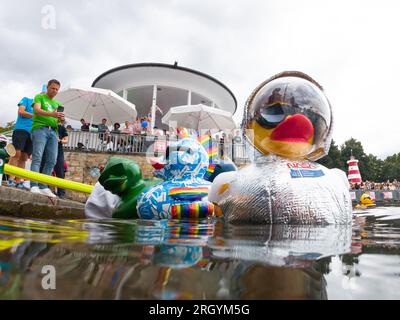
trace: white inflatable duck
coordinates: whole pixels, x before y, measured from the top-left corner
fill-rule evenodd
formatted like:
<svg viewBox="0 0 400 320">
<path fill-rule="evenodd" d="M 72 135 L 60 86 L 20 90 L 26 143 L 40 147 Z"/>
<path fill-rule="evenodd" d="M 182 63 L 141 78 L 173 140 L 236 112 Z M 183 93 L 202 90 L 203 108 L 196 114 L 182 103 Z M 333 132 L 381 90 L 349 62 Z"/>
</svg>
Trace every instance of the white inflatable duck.
<svg viewBox="0 0 400 320">
<path fill-rule="evenodd" d="M 248 152 L 252 160 L 252 164 L 236 172 L 223 173 L 214 180 L 208 199 L 217 204 L 226 220 L 232 222 L 300 224 L 351 224 L 352 208 L 348 182 L 344 172 L 337 169 L 328 169 L 314 161 L 326 155 L 330 147 L 332 128 L 332 113 L 331 106 L 320 85 L 306 74 L 294 71 L 280 73 L 260 84 L 251 95 L 246 104 L 242 126 L 245 131 L 244 136 Z"/>
</svg>

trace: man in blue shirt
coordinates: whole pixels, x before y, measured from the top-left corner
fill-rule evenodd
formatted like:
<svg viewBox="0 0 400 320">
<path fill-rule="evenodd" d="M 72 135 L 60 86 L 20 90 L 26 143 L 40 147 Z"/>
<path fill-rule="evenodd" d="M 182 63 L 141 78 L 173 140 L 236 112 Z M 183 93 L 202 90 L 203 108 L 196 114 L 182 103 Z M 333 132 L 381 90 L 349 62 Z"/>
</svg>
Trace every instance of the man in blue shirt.
<svg viewBox="0 0 400 320">
<path fill-rule="evenodd" d="M 31 130 L 32 129 L 33 99 L 28 98 L 24 96 L 18 104 L 18 117 L 14 129 L 12 137 L 12 142 L 16 150 L 15 156 L 11 158 L 9 162 L 10 164 L 21 168 L 25 168 L 26 162 L 32 153 L 32 149 Z M 10 176 L 8 182 L 8 186 L 15 186 L 19 188 L 24 188 L 23 184 L 20 178 L 16 178 L 14 182 L 14 177 Z"/>
</svg>

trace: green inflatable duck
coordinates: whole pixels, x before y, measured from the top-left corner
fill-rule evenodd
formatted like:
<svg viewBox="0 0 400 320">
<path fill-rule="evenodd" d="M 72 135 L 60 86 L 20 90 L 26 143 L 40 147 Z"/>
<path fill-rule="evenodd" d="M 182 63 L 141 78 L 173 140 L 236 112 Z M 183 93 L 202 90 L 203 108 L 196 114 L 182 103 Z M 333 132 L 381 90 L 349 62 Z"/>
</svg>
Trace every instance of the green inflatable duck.
<svg viewBox="0 0 400 320">
<path fill-rule="evenodd" d="M 131 160 L 123 158 L 111 157 L 99 179 L 99 183 L 107 190 L 114 194 L 119 196 L 121 199 L 118 206 L 113 210 L 112 215 L 113 218 L 122 219 L 138 219 L 137 209 L 136 211 L 138 197 L 145 189 L 158 183 L 163 182 L 159 179 L 142 179 L 142 173 L 138 164 Z"/>
</svg>

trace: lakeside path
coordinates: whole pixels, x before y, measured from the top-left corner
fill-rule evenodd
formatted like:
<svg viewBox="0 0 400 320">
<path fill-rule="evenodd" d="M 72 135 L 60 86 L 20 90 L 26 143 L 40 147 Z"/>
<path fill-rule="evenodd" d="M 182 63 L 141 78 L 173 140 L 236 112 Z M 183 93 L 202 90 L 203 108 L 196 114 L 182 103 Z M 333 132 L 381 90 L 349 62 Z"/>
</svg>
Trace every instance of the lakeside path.
<svg viewBox="0 0 400 320">
<path fill-rule="evenodd" d="M 0 216 L 9 216 L 18 218 L 37 219 L 85 219 L 84 208 L 84 204 L 76 201 L 61 199 L 51 199 L 45 196 L 31 193 L 30 191 L 20 190 L 10 187 L 0 186 Z"/>
</svg>

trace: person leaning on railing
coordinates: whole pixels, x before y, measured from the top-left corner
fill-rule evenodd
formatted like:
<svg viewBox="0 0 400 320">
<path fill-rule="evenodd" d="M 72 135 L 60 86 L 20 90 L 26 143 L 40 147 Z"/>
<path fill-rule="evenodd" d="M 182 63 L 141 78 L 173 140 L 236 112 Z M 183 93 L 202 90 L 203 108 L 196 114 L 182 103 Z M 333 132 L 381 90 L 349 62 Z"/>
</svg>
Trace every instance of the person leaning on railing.
<svg viewBox="0 0 400 320">
<path fill-rule="evenodd" d="M 120 124 L 118 123 L 114 123 L 113 127 L 113 131 L 112 129 L 111 133 L 116 134 L 120 134 L 121 132 L 120 128 Z"/>
<path fill-rule="evenodd" d="M 143 134 L 147 134 L 147 133 L 149 129 L 149 122 L 147 118 L 142 118 L 141 121 L 141 133 Z"/>
<path fill-rule="evenodd" d="M 80 121 L 82 125 L 81 126 L 81 131 L 89 131 L 89 123 L 85 123 L 87 122 L 82 118 Z"/>
<path fill-rule="evenodd" d="M 121 134 L 120 128 L 120 124 L 118 123 L 114 123 L 113 128 L 111 132 L 111 140 L 112 142 L 111 147 L 107 147 L 107 149 L 111 149 L 113 151 L 117 151 L 120 146 L 120 132 Z"/>
<path fill-rule="evenodd" d="M 141 132 L 141 122 L 139 117 L 137 117 L 135 121 L 133 123 L 133 133 L 136 134 L 140 134 Z"/>
<path fill-rule="evenodd" d="M 130 121 L 125 121 L 125 128 L 121 129 L 121 135 L 122 133 L 121 142 L 121 146 L 126 149 L 128 147 L 131 145 L 132 145 L 133 141 L 134 128 L 133 123 L 129 122 Z"/>
<path fill-rule="evenodd" d="M 92 123 L 92 127 L 97 128 L 99 133 L 99 138 L 101 142 L 102 146 L 105 142 L 106 144 L 108 139 L 109 141 L 109 129 L 106 123 L 107 123 L 107 119 L 105 118 L 103 118 L 101 123 L 96 125 Z"/>
<path fill-rule="evenodd" d="M 92 123 L 92 127 L 97 128 L 99 133 L 100 133 L 99 136 L 100 139 L 104 140 L 105 133 L 109 132 L 109 129 L 106 123 L 107 123 L 107 119 L 105 118 L 103 118 L 101 123 L 97 125 L 93 124 Z"/>
<path fill-rule="evenodd" d="M 125 127 L 119 131 L 121 131 L 121 133 L 128 134 L 133 134 L 133 124 L 131 122 L 127 121 L 124 122 Z"/>
</svg>

